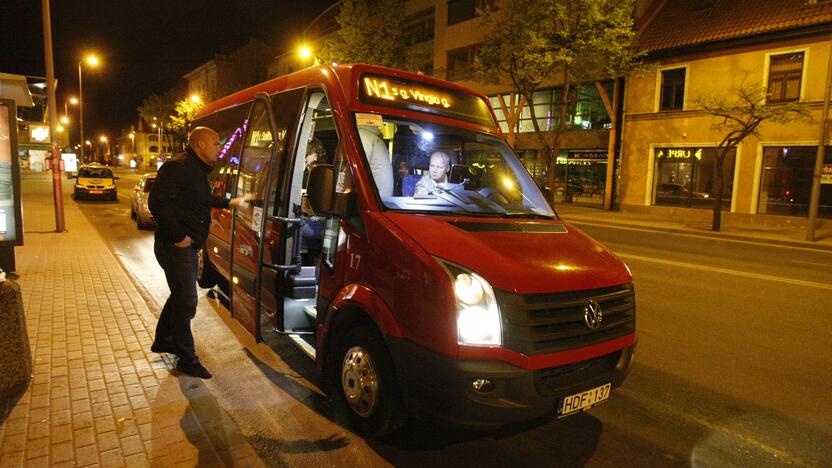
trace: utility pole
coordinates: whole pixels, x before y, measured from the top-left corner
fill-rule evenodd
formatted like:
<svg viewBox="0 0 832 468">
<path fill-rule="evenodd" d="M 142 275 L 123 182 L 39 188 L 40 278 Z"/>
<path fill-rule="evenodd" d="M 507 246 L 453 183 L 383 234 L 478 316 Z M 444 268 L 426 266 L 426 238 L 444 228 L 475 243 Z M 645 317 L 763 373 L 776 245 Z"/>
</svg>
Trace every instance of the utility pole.
<svg viewBox="0 0 832 468">
<path fill-rule="evenodd" d="M 832 35 L 830 35 L 829 48 L 829 53 L 827 67 L 827 77 L 824 98 L 824 105 L 820 127 L 820 132 L 812 181 L 812 185 L 808 217 L 806 241 L 815 241 L 815 227 L 819 205 L 821 177 L 825 156 L 825 148 L 827 140 L 827 130 L 829 117 L 830 97 L 830 92 L 832 89 Z"/>
<path fill-rule="evenodd" d="M 45 60 L 47 80 L 48 111 L 50 128 L 49 132 L 51 144 L 52 160 L 53 191 L 55 211 L 56 232 L 64 232 L 64 217 L 61 181 L 61 156 L 55 135 L 58 124 L 56 108 L 56 82 L 54 74 L 51 28 L 51 20 L 49 0 L 42 0 L 42 10 L 44 34 Z"/>
</svg>

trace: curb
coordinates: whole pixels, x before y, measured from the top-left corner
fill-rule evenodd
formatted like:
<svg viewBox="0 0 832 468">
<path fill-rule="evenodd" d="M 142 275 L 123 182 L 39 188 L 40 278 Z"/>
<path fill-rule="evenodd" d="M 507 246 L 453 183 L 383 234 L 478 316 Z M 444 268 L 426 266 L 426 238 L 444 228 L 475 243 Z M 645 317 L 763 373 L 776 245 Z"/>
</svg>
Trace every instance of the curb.
<svg viewBox="0 0 832 468">
<path fill-rule="evenodd" d="M 719 232 L 705 231 L 695 231 L 690 229 L 680 228 L 665 227 L 647 224 L 629 224 L 625 223 L 600 220 L 589 220 L 579 217 L 571 217 L 564 215 L 562 219 L 574 225 L 594 225 L 620 229 L 641 229 L 658 232 L 663 232 L 677 234 L 681 234 L 727 240 L 751 242 L 829 252 L 832 252 L 832 245 L 819 244 L 806 241 L 775 239 L 744 235 Z"/>
</svg>

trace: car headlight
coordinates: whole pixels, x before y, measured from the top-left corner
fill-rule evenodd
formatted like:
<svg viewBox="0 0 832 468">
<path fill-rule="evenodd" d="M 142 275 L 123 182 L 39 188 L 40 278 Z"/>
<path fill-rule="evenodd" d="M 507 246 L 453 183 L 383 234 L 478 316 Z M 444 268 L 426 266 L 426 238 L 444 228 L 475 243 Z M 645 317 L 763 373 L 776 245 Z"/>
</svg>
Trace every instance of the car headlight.
<svg viewBox="0 0 832 468">
<path fill-rule="evenodd" d="M 475 273 L 461 266 L 437 259 L 449 275 L 453 285 L 457 306 L 457 317 L 458 343 L 466 345 L 479 345 L 498 346 L 502 345 L 501 318 L 498 305 L 492 288 L 488 281 Z"/>
<path fill-rule="evenodd" d="M 80 184 L 75 184 L 75 188 L 79 188 L 83 189 L 84 187 L 84 185 Z"/>
</svg>

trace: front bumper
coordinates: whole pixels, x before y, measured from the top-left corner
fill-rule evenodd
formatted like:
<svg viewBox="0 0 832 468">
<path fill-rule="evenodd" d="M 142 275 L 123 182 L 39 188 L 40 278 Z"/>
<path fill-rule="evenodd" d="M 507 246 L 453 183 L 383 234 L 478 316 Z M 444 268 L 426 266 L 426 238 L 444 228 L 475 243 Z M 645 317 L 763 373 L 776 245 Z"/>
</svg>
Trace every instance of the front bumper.
<svg viewBox="0 0 832 468">
<path fill-rule="evenodd" d="M 396 366 L 397 375 L 404 402 L 408 409 L 416 414 L 440 421 L 450 425 L 472 429 L 489 429 L 512 423 L 555 415 L 557 403 L 563 397 L 609 383 L 615 388 L 622 384 L 628 374 L 636 345 L 602 356 L 577 363 L 539 370 L 528 370 L 500 361 L 457 360 L 442 356 L 406 340 L 388 338 L 387 343 Z M 493 385 L 489 392 L 477 391 L 472 384 L 475 379 L 488 379 Z"/>
</svg>

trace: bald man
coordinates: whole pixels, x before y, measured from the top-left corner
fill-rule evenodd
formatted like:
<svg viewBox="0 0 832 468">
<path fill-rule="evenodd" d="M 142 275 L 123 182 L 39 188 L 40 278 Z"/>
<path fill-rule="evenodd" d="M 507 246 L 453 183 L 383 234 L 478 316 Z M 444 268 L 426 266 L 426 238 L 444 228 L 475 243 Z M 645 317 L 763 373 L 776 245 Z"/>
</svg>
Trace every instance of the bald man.
<svg viewBox="0 0 832 468">
<path fill-rule="evenodd" d="M 230 199 L 214 196 L 207 180 L 220 149 L 219 135 L 208 127 L 196 127 L 189 133 L 187 150 L 176 155 L 160 167 L 149 197 L 149 207 L 157 223 L 155 235 L 154 253 L 165 274 L 170 293 L 159 318 L 151 351 L 157 353 L 170 353 L 178 356 L 176 369 L 181 373 L 205 379 L 211 378 L 211 374 L 200 362 L 196 354 L 190 323 L 196 313 L 197 301 L 196 283 L 197 261 L 197 251 L 207 239 L 211 216 L 211 208 L 233 208 L 250 199 L 251 195 Z"/>
</svg>

